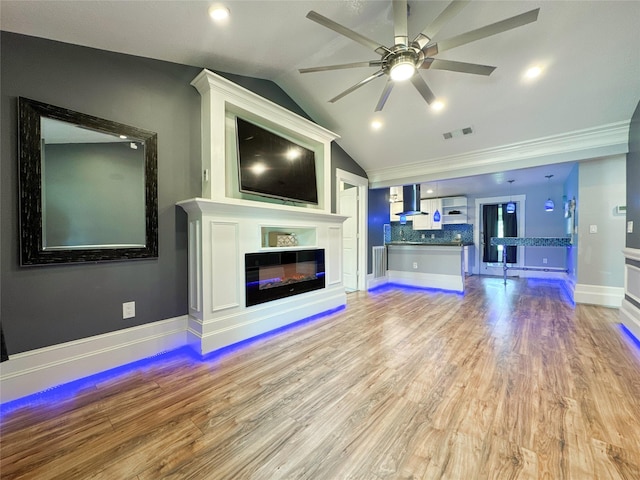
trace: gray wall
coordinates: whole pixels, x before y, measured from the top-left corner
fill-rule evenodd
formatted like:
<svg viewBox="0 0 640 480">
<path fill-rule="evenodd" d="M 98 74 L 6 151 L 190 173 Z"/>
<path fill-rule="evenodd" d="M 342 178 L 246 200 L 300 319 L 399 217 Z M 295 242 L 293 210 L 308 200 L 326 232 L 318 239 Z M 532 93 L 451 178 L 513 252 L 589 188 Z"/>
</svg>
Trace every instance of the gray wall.
<svg viewBox="0 0 640 480">
<path fill-rule="evenodd" d="M 200 109 L 198 92 L 189 84 L 201 69 L 107 52 L 3 32 L 1 39 L 1 181 L 2 185 L 0 266 L 2 300 L 0 310 L 7 348 L 11 354 L 186 314 L 187 310 L 187 247 L 186 214 L 174 205 L 176 201 L 196 196 L 200 191 Z M 158 132 L 159 230 L 159 258 L 151 260 L 22 268 L 18 265 L 17 96 L 25 97 L 148 130 Z M 122 319 L 122 302 L 136 301 L 136 318 L 126 321 Z"/>
<path fill-rule="evenodd" d="M 190 83 L 203 67 L 192 67 L 108 52 L 3 32 L 0 39 L 1 95 L 0 226 L 0 317 L 9 355 L 20 352 L 187 314 L 187 217 L 175 202 L 200 195 L 200 96 Z M 17 96 L 21 96 L 158 133 L 159 258 L 151 260 L 22 268 L 18 266 Z M 220 73 L 233 81 L 297 113 L 305 114 L 274 82 Z M 136 301 L 136 318 L 122 321 L 122 302 Z M 345 154 L 339 160 L 340 168 L 362 175 L 362 169 Z"/>
<path fill-rule="evenodd" d="M 384 239 L 383 224 L 390 224 L 389 190 L 387 187 L 382 189 L 370 189 L 368 193 L 368 252 L 367 256 L 368 260 L 367 272 L 372 274 L 372 246 L 384 246 Z"/>
<path fill-rule="evenodd" d="M 367 174 L 339 145 L 332 141 L 331 148 L 331 156 L 332 160 L 331 173 L 331 212 L 336 213 L 337 209 L 336 202 L 336 169 L 340 169 L 364 178 L 368 178 Z"/>
<path fill-rule="evenodd" d="M 629 152 L 627 156 L 626 174 L 627 180 L 627 193 L 626 197 L 627 213 L 627 221 L 633 221 L 634 225 L 634 233 L 626 233 L 626 246 L 629 248 L 640 249 L 640 103 L 639 101 L 632 118 L 629 133 Z"/>
<path fill-rule="evenodd" d="M 613 157 L 582 162 L 579 166 L 579 182 L 580 200 L 577 206 L 579 240 L 578 253 L 577 284 L 616 287 L 624 287 L 624 264 L 622 253 L 625 243 L 625 216 L 615 213 L 615 207 L 626 202 L 626 183 L 625 179 L 626 159 L 623 154 Z M 597 233 L 590 233 L 590 225 L 597 225 Z"/>
</svg>

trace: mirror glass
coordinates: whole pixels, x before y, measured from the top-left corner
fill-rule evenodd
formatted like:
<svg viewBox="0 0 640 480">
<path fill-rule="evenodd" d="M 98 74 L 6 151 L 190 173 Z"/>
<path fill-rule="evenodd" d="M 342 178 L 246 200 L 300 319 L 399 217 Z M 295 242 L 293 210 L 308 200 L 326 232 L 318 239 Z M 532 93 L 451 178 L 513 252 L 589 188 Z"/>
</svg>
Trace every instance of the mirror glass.
<svg viewBox="0 0 640 480">
<path fill-rule="evenodd" d="M 136 128 L 26 99 L 19 98 L 20 132 L 21 265 L 30 265 L 90 261 L 122 260 L 157 257 L 157 181 L 156 134 Z"/>
</svg>

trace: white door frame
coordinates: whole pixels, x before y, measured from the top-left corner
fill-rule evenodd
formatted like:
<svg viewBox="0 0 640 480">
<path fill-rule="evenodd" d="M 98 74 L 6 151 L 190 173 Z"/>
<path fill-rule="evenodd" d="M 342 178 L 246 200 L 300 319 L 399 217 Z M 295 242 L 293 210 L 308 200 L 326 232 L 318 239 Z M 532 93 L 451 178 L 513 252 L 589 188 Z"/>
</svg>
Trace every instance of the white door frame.
<svg viewBox="0 0 640 480">
<path fill-rule="evenodd" d="M 481 218 L 482 204 L 503 204 L 512 201 L 517 202 L 519 206 L 518 215 L 518 237 L 525 237 L 525 231 L 526 195 L 504 195 L 506 196 L 478 198 L 475 199 L 475 216 L 474 223 L 478 227 L 474 229 L 474 243 L 476 250 L 474 270 L 474 274 L 481 274 L 482 254 L 482 246 L 480 234 L 482 227 L 480 222 Z M 518 246 L 518 262 L 516 265 L 520 266 L 524 264 L 524 247 Z"/>
<path fill-rule="evenodd" d="M 357 224 L 358 234 L 358 254 L 358 279 L 357 284 L 358 290 L 366 290 L 367 260 L 367 233 L 368 203 L 368 179 L 340 169 L 336 167 L 336 190 L 335 194 L 336 202 L 336 211 L 339 211 L 341 182 L 347 183 L 358 188 L 358 220 Z"/>
</svg>

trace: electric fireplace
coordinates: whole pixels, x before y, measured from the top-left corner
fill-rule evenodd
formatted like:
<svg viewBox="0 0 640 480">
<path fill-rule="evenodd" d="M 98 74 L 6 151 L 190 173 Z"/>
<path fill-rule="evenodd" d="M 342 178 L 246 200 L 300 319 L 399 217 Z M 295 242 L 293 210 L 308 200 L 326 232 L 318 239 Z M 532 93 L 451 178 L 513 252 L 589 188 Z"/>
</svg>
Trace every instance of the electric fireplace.
<svg viewBox="0 0 640 480">
<path fill-rule="evenodd" d="M 325 288 L 325 249 L 313 249 L 311 250 L 303 250 L 251 253 L 245 254 L 246 303 L 247 307 L 315 290 Z"/>
</svg>

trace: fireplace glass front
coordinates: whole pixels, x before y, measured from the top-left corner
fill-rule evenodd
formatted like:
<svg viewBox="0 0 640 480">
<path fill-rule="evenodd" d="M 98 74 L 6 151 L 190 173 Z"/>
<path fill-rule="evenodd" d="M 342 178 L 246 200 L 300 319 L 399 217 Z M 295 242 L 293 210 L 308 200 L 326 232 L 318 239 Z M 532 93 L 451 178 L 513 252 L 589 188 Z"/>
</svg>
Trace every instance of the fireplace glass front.
<svg viewBox="0 0 640 480">
<path fill-rule="evenodd" d="M 325 288 L 325 249 L 306 250 L 251 253 L 245 254 L 246 306 L 251 306 L 315 290 Z"/>
</svg>

